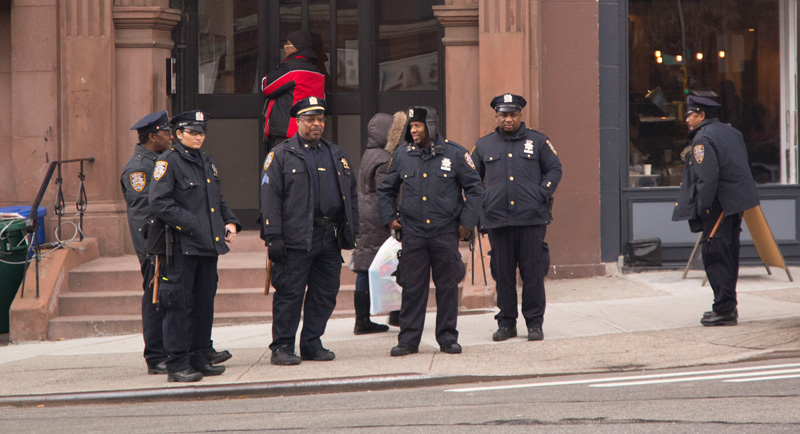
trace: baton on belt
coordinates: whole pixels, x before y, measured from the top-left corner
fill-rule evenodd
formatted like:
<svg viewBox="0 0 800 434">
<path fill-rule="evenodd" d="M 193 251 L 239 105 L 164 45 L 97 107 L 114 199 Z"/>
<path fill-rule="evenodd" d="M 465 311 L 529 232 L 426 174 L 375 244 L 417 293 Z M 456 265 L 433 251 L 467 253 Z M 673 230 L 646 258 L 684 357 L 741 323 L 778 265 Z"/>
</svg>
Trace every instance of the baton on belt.
<svg viewBox="0 0 800 434">
<path fill-rule="evenodd" d="M 273 266 L 273 262 L 267 258 L 266 273 L 265 283 L 264 290 L 264 296 L 269 295 L 269 290 L 271 283 L 272 272 Z"/>
<path fill-rule="evenodd" d="M 708 237 L 708 239 L 709 239 L 713 238 L 719 228 L 720 225 L 724 215 L 724 211 L 721 211 L 716 223 Z"/>
<path fill-rule="evenodd" d="M 155 270 L 153 280 L 153 292 L 152 303 L 157 304 L 159 284 L 161 268 L 161 264 L 160 255 L 156 255 Z"/>
</svg>

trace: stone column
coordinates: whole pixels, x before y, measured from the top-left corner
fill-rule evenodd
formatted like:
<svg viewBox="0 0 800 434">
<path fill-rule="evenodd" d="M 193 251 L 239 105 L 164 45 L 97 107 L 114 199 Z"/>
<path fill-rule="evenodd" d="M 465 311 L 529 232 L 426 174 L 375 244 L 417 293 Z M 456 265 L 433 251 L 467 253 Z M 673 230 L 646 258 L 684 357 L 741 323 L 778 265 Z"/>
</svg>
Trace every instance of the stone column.
<svg viewBox="0 0 800 434">
<path fill-rule="evenodd" d="M 119 174 L 131 155 L 138 140 L 136 131 L 131 131 L 129 127 L 146 114 L 169 109 L 169 101 L 166 91 L 166 74 L 165 59 L 171 57 L 172 41 L 171 32 L 181 19 L 180 11 L 168 8 L 168 0 L 115 0 L 112 12 L 115 31 L 115 58 L 116 62 L 115 87 L 115 135 L 116 139 L 113 143 L 118 156 L 115 163 L 116 179 L 113 185 L 118 186 Z M 120 242 L 116 243 L 120 253 L 133 253 L 122 196 L 118 193 L 116 198 L 118 206 L 123 212 L 119 217 L 116 226 L 119 231 Z"/>
<path fill-rule="evenodd" d="M 480 112 L 479 83 L 478 14 L 478 0 L 448 0 L 444 6 L 434 6 L 434 13 L 444 28 L 444 37 L 442 41 L 445 52 L 445 111 L 447 130 L 447 138 L 460 144 L 468 149 L 472 149 L 476 140 L 482 135 L 477 121 Z"/>
</svg>

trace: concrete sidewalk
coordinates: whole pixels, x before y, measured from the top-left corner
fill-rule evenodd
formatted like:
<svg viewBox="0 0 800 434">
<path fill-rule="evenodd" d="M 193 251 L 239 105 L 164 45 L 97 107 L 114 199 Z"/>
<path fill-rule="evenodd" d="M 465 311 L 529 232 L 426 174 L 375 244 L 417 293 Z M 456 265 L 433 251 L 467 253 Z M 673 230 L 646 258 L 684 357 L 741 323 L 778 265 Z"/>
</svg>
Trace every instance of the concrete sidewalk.
<svg viewBox="0 0 800 434">
<path fill-rule="evenodd" d="M 368 376 L 396 378 L 398 374 L 419 374 L 406 377 L 428 382 L 432 378 L 532 376 L 659 368 L 726 363 L 761 357 L 797 356 L 800 352 L 800 283 L 789 283 L 784 270 L 774 270 L 770 277 L 761 266 L 740 269 L 739 292 L 739 326 L 707 328 L 698 324 L 703 311 L 710 309 L 712 297 L 709 286 L 701 287 L 704 274 L 695 270 L 683 281 L 680 271 L 663 271 L 592 278 L 547 281 L 548 304 L 544 327 L 545 341 L 527 343 L 523 321 L 518 324 L 521 337 L 498 343 L 490 339 L 496 327 L 493 310 L 463 312 L 459 319 L 460 342 L 465 350 L 460 356 L 440 353 L 433 334 L 435 315 L 429 312 L 420 353 L 404 357 L 389 357 L 389 350 L 396 344 L 397 328 L 382 334 L 356 336 L 352 334 L 353 318 L 331 319 L 322 342 L 338 356 L 331 362 L 304 362 L 299 366 L 280 367 L 269 364 L 270 324 L 214 327 L 214 347 L 231 351 L 235 357 L 225 363 L 226 373 L 191 384 L 167 383 L 166 376 L 147 375 L 142 353 L 143 345 L 141 335 L 114 336 L 54 342 L 9 344 L 0 348 L 0 404 L 14 402 L 11 396 L 108 391 L 159 391 L 224 385 L 239 388 L 238 395 L 245 395 L 248 387 L 266 388 L 279 383 L 284 393 L 301 381 L 340 379 Z M 800 275 L 800 268 L 791 268 L 794 276 Z"/>
</svg>

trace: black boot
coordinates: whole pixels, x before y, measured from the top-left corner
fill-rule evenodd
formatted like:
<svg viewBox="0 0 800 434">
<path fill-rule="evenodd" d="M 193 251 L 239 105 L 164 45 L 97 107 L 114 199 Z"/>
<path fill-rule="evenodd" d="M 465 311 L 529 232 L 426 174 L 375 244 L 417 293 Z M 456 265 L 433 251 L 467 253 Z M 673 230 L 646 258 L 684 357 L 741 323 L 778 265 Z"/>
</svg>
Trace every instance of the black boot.
<svg viewBox="0 0 800 434">
<path fill-rule="evenodd" d="M 399 317 L 400 311 L 398 310 L 396 311 L 392 311 L 390 312 L 388 321 L 389 325 L 393 326 L 398 327 L 400 326 L 399 321 Z"/>
<path fill-rule="evenodd" d="M 354 306 L 356 314 L 354 332 L 357 335 L 384 332 L 388 331 L 389 327 L 385 325 L 373 323 L 370 319 L 369 311 L 370 297 L 369 292 L 365 291 L 356 291 L 354 294 Z"/>
</svg>

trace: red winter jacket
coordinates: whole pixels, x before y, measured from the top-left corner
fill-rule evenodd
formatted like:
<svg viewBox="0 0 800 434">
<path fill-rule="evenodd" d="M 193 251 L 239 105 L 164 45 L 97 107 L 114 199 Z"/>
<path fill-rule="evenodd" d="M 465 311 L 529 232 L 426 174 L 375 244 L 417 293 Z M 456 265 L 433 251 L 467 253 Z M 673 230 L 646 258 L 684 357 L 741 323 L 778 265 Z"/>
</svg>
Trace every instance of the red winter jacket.
<svg viewBox="0 0 800 434">
<path fill-rule="evenodd" d="M 295 56 L 286 59 L 279 64 L 275 71 L 270 72 L 262 81 L 262 91 L 268 99 L 268 103 L 265 115 L 266 119 L 264 132 L 266 136 L 279 137 L 292 137 L 297 131 L 296 119 L 289 116 L 290 108 L 298 101 L 308 97 L 313 96 L 324 99 L 325 76 L 318 71 L 313 59 L 302 56 Z"/>
</svg>

